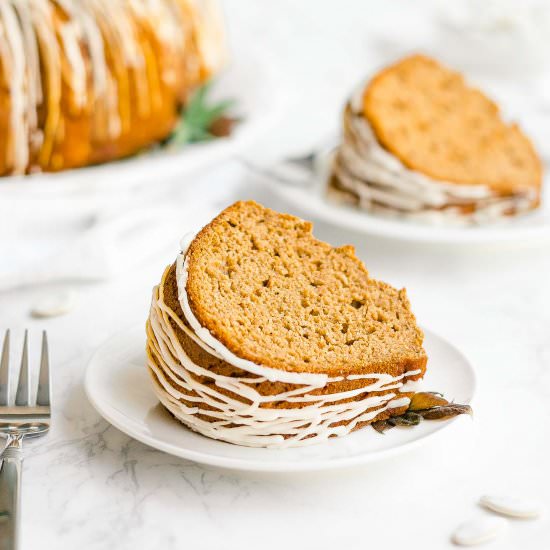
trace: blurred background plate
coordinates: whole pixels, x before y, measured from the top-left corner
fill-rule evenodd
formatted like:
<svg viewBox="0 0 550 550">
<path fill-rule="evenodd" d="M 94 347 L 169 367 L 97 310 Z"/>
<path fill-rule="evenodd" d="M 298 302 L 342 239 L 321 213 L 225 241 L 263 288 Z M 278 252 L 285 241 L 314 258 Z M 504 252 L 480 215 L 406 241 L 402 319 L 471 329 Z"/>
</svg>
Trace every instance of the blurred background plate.
<svg viewBox="0 0 550 550">
<path fill-rule="evenodd" d="M 367 235 L 389 238 L 395 240 L 421 243 L 463 245 L 512 245 L 517 246 L 539 244 L 546 241 L 550 243 L 550 185 L 547 180 L 543 193 L 542 204 L 537 210 L 508 220 L 476 226 L 468 226 L 432 224 L 400 218 L 388 217 L 361 210 L 355 207 L 336 203 L 327 198 L 326 188 L 331 154 L 330 147 L 321 150 L 313 161 L 314 167 L 312 174 L 291 161 L 286 161 L 270 166 L 254 166 L 254 171 L 262 176 L 275 194 L 305 216 L 326 222 L 339 227 Z"/>
<path fill-rule="evenodd" d="M 286 101 L 286 91 L 280 88 L 285 79 L 278 78 L 278 72 L 268 53 L 247 48 L 246 51 L 234 50 L 227 68 L 214 80 L 209 96 L 211 100 L 232 99 L 235 103 L 234 112 L 241 120 L 229 138 L 218 138 L 210 142 L 173 147 L 158 148 L 133 157 L 94 166 L 53 173 L 44 173 L 25 176 L 11 176 L 0 178 L 0 215 L 5 208 L 12 212 L 32 209 L 35 205 L 39 210 L 47 209 L 50 216 L 66 217 L 71 214 L 80 215 L 95 211 L 99 207 L 137 188 L 149 188 L 150 193 L 158 192 L 163 183 L 177 181 L 179 185 L 185 185 L 194 181 L 187 176 L 203 168 L 223 161 L 267 132 L 280 115 Z"/>
</svg>

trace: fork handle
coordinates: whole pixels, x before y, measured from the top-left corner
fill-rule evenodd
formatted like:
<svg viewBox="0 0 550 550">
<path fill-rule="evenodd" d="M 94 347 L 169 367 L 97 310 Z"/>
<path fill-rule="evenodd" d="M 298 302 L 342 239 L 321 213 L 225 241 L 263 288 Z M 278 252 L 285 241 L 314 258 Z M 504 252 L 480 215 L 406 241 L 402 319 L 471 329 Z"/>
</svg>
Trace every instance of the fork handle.
<svg viewBox="0 0 550 550">
<path fill-rule="evenodd" d="M 22 440 L 16 437 L 8 439 L 8 443 L 1 457 L 2 463 L 0 466 L 0 550 L 17 550 L 19 542 L 20 491 L 21 485 L 22 463 L 23 458 L 21 446 Z"/>
</svg>

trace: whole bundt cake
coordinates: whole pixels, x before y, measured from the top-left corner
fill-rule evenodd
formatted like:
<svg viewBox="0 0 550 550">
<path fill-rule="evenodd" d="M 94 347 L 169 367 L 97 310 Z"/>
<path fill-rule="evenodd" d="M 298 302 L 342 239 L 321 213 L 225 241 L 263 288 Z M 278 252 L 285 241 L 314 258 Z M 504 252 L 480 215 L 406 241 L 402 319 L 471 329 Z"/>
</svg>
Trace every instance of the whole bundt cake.
<svg viewBox="0 0 550 550">
<path fill-rule="evenodd" d="M 55 171 L 97 163 L 128 156 L 168 136 L 178 119 L 181 107 L 189 93 L 208 78 L 220 66 L 224 56 L 223 33 L 218 5 L 209 0 L 0 0 L 0 175 L 22 174 L 38 171 Z"/>
</svg>

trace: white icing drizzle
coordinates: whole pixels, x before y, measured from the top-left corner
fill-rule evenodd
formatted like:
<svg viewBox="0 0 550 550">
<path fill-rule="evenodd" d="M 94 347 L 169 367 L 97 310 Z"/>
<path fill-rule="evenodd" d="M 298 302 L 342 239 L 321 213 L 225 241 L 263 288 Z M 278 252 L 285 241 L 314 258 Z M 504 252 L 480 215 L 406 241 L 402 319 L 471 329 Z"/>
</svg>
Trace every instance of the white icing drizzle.
<svg viewBox="0 0 550 550">
<path fill-rule="evenodd" d="M 512 196 L 500 197 L 485 184 L 468 185 L 436 180 L 406 167 L 392 154 L 384 149 L 378 141 L 368 121 L 362 114 L 362 96 L 364 88 L 363 84 L 356 89 L 344 112 L 344 130 L 342 142 L 333 161 L 333 170 L 341 185 L 355 194 L 359 199 L 360 208 L 427 221 L 437 221 L 442 220 L 471 223 L 493 221 L 503 218 L 509 210 L 518 213 L 530 210 L 537 193 L 532 189 Z M 474 204 L 475 208 L 471 213 L 465 212 L 459 207 Z"/>
<path fill-rule="evenodd" d="M 67 105 L 73 115 L 87 108 L 93 113 L 91 139 L 116 139 L 124 130 L 128 120 L 127 113 L 120 113 L 121 98 L 129 94 L 128 71 L 132 69 L 132 81 L 136 87 L 135 108 L 138 116 L 148 116 L 153 106 L 159 107 L 161 101 L 160 86 L 179 86 L 183 83 L 174 81 L 175 67 L 182 63 L 201 68 L 208 75 L 223 62 L 223 38 L 217 4 L 212 0 L 130 0 L 123 2 L 107 0 L 0 0 L 0 53 L 5 80 L 9 87 L 9 132 L 6 155 L 6 170 L 13 174 L 22 174 L 33 168 L 34 153 L 38 152 L 38 164 L 46 165 L 51 161 L 54 141 L 63 139 L 64 131 L 60 104 Z M 144 55 L 150 55 L 151 41 L 150 35 L 164 50 L 164 63 L 158 77 L 147 69 Z M 43 132 L 38 129 L 38 111 L 45 108 L 46 116 Z M 112 59 L 108 62 L 104 44 L 108 44 Z M 68 98 L 64 95 L 63 83 L 70 92 Z"/>
<path fill-rule="evenodd" d="M 42 103 L 43 97 L 42 82 L 40 76 L 40 66 L 38 44 L 36 34 L 34 31 L 32 16 L 27 2 L 18 2 L 14 6 L 18 14 L 20 24 L 23 36 L 27 67 L 27 92 L 28 96 L 27 109 L 27 116 L 29 136 L 29 145 L 31 150 L 36 150 L 41 146 L 42 140 L 42 136 L 38 128 L 38 117 L 37 113 L 38 105 Z"/>
<path fill-rule="evenodd" d="M 24 171 L 29 154 L 27 137 L 28 133 L 28 124 L 24 99 L 26 95 L 26 69 L 24 44 L 25 44 L 23 32 L 19 31 L 20 27 L 14 8 L 11 2 L 2 1 L 0 5 L 0 15 L 4 28 L 3 39 L 7 40 L 8 47 L 4 50 L 9 52 L 8 70 L 7 81 L 9 85 L 10 97 L 10 112 L 11 134 L 9 141 L 10 147 L 9 153 L 15 174 Z"/>
<path fill-rule="evenodd" d="M 154 289 L 149 321 L 150 331 L 148 342 L 148 365 L 153 374 L 154 389 L 160 401 L 174 416 L 194 430 L 207 436 L 237 444 L 256 447 L 287 447 L 307 445 L 323 441 L 332 436 L 342 436 L 352 431 L 359 423 L 371 420 L 385 410 L 409 405 L 409 398 L 400 395 L 406 379 L 421 373 L 420 368 L 395 377 L 385 373 L 374 373 L 332 377 L 309 373 L 289 372 L 256 364 L 236 356 L 201 326 L 191 310 L 186 296 L 187 264 L 183 251 L 176 263 L 179 301 L 190 328 L 162 301 L 158 286 Z M 171 324 L 170 319 L 197 344 L 210 354 L 223 360 L 249 374 L 241 377 L 219 375 L 194 363 L 183 349 Z M 316 395 L 311 392 L 344 380 L 368 380 L 366 384 L 351 390 Z M 258 390 L 258 385 L 265 381 L 291 383 L 293 388 L 276 395 L 262 395 Z M 346 402 L 341 401 L 373 392 L 391 390 L 388 394 L 371 396 Z M 277 408 L 265 406 L 283 402 L 301 404 L 295 408 Z M 229 390 L 241 399 L 235 399 L 222 393 L 218 389 Z M 214 383 L 208 384 L 202 383 L 198 377 L 205 377 Z M 199 414 L 214 419 L 210 421 L 199 418 Z M 188 407 L 181 400 L 197 404 Z M 334 426 L 341 421 L 347 421 L 346 425 Z M 213 408 L 207 411 L 201 404 Z"/>
</svg>

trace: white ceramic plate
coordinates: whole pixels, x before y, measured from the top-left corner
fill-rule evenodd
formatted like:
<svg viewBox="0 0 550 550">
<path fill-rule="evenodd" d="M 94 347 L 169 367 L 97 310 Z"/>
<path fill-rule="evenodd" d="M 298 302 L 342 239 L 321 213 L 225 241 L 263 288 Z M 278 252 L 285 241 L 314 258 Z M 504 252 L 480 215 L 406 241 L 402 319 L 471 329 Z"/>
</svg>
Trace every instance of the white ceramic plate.
<svg viewBox="0 0 550 550">
<path fill-rule="evenodd" d="M 289 171 L 290 165 L 283 163 L 266 168 L 258 168 L 259 172 L 264 174 L 272 190 L 283 200 L 290 203 L 307 217 L 315 218 L 332 224 L 336 226 L 365 234 L 405 241 L 462 245 L 481 244 L 485 245 L 500 244 L 526 245 L 550 240 L 550 181 L 546 181 L 546 195 L 543 199 L 541 207 L 533 212 L 501 222 L 477 226 L 446 226 L 442 224 L 434 225 L 403 219 L 387 217 L 360 210 L 352 206 L 341 205 L 326 199 L 326 187 L 329 153 L 324 151 L 317 156 L 315 173 L 307 179 Z"/>
<path fill-rule="evenodd" d="M 301 471 L 330 469 L 376 461 L 404 452 L 422 444 L 439 432 L 450 427 L 456 419 L 444 422 L 426 421 L 413 428 L 396 428 L 382 435 L 367 427 L 344 437 L 308 447 L 280 450 L 241 447 L 207 438 L 191 431 L 178 422 L 160 406 L 153 392 L 147 370 L 144 348 L 144 328 L 139 327 L 120 334 L 110 339 L 98 350 L 88 366 L 85 382 L 88 398 L 100 414 L 117 428 L 145 444 L 174 455 L 201 463 L 233 469 L 253 471 Z M 457 349 L 440 337 L 426 330 L 425 347 L 430 358 L 424 386 L 427 390 L 441 391 L 448 398 L 460 403 L 469 403 L 474 395 L 475 376 L 471 365 Z"/>
<path fill-rule="evenodd" d="M 235 103 L 234 112 L 242 119 L 230 137 L 217 139 L 210 142 L 172 148 L 166 147 L 128 158 L 99 165 L 54 173 L 35 174 L 26 176 L 0 177 L 0 200 L 3 204 L 11 199 L 22 201 L 26 204 L 39 201 L 47 208 L 55 208 L 57 199 L 64 199 L 63 210 L 67 210 L 67 200 L 73 199 L 75 208 L 93 208 L 94 201 L 107 200 L 115 194 L 140 186 L 148 185 L 154 188 L 177 178 L 181 185 L 195 181 L 185 176 L 204 167 L 221 161 L 243 148 L 268 130 L 277 120 L 286 100 L 286 91 L 280 86 L 286 81 L 279 77 L 277 67 L 264 52 L 250 50 L 242 51 L 237 50 L 231 53 L 231 62 L 215 80 L 209 95 L 211 99 L 233 99 Z"/>
</svg>

